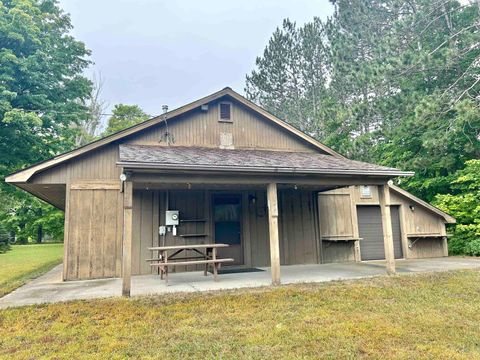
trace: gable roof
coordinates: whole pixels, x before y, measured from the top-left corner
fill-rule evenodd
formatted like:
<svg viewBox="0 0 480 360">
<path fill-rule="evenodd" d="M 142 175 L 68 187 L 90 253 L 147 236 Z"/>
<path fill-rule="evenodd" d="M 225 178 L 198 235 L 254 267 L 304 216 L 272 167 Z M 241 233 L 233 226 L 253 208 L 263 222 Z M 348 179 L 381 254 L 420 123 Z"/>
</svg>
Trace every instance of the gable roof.
<svg viewBox="0 0 480 360">
<path fill-rule="evenodd" d="M 119 144 L 119 160 L 117 164 L 127 168 L 183 170 L 204 170 L 209 171 L 216 170 L 234 172 L 242 171 L 247 172 L 280 173 L 322 174 L 337 175 L 363 175 L 389 177 L 411 175 L 411 173 L 392 168 L 323 154 L 306 152 L 287 152 L 264 150 L 227 149 L 196 147 L 171 147 L 155 145 L 141 145 Z"/>
<path fill-rule="evenodd" d="M 417 197 L 405 190 L 393 184 L 389 184 L 390 188 L 395 192 L 407 198 L 413 202 L 417 204 L 438 215 L 444 219 L 446 223 L 450 223 L 451 224 L 456 223 L 456 219 L 448 214 L 428 203 Z"/>
<path fill-rule="evenodd" d="M 94 150 L 163 122 L 167 119 L 169 120 L 201 106 L 202 105 L 221 98 L 225 96 L 229 96 L 253 111 L 282 128 L 300 138 L 314 147 L 323 152 L 338 158 L 345 158 L 330 148 L 311 137 L 265 110 L 247 99 L 228 87 L 183 106 L 161 115 L 155 117 L 113 134 L 52 158 L 15 172 L 7 176 L 5 181 L 9 183 L 18 183 L 27 182 L 34 174 L 52 167 Z"/>
</svg>

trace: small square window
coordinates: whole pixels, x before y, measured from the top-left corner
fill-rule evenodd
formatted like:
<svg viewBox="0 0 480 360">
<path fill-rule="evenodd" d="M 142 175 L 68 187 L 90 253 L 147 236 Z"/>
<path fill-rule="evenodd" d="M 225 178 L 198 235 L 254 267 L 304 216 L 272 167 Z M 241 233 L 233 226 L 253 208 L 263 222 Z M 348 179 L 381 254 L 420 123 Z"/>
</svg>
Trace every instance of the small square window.
<svg viewBox="0 0 480 360">
<path fill-rule="evenodd" d="M 223 103 L 223 102 L 219 104 L 220 118 L 221 121 L 231 121 L 231 104 L 229 103 Z"/>
<path fill-rule="evenodd" d="M 372 197 L 371 188 L 370 186 L 362 186 L 360 187 L 361 193 L 361 197 L 364 198 L 370 198 Z"/>
</svg>

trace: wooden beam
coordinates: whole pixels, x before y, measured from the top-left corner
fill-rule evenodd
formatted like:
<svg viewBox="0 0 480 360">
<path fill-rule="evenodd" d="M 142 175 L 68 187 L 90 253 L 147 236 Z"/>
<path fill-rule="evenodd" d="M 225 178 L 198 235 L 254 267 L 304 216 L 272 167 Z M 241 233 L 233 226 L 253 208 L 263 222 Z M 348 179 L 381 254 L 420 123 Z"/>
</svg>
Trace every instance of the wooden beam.
<svg viewBox="0 0 480 360">
<path fill-rule="evenodd" d="M 71 182 L 71 189 L 76 190 L 121 190 L 121 184 L 120 180 L 77 180 Z"/>
<path fill-rule="evenodd" d="M 133 185 L 131 181 L 125 181 L 123 194 L 124 196 L 124 204 L 123 208 L 124 210 L 123 229 L 122 274 L 122 295 L 129 297 L 131 292 L 131 269 L 132 263 L 131 259 L 132 247 L 132 216 L 133 194 Z"/>
<path fill-rule="evenodd" d="M 277 185 L 276 183 L 270 183 L 267 187 L 268 216 L 269 224 L 269 235 L 270 249 L 271 267 L 272 285 L 280 285 L 280 252 L 279 241 L 278 218 L 278 208 Z"/>
<path fill-rule="evenodd" d="M 317 187 L 326 187 L 330 188 L 354 185 L 379 185 L 384 184 L 387 179 L 372 178 L 367 176 L 353 176 L 303 175 L 256 175 L 240 173 L 229 175 L 220 172 L 214 174 L 192 173 L 173 173 L 165 171 L 158 172 L 134 172 L 132 175 L 132 181 L 138 186 L 149 186 L 150 188 L 165 188 L 175 186 L 183 188 L 188 184 L 193 185 L 197 184 L 208 185 L 246 185 L 250 186 L 259 185 L 265 185 L 271 183 L 276 183 L 279 187 L 284 184 L 296 185 L 300 187 L 304 186 Z M 167 186 L 162 187 L 162 183 Z"/>
<path fill-rule="evenodd" d="M 384 240 L 384 244 L 386 264 L 386 270 L 388 274 L 395 274 L 395 264 L 394 249 L 391 217 L 390 204 L 391 204 L 389 186 L 386 184 L 383 185 L 378 187 L 379 201 L 381 210 L 382 224 Z"/>
</svg>

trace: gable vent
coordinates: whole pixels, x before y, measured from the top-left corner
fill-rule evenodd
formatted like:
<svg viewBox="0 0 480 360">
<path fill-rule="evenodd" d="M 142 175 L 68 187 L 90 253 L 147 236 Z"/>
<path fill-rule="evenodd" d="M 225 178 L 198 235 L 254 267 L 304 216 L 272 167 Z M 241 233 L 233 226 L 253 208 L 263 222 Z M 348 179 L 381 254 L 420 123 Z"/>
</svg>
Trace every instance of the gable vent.
<svg viewBox="0 0 480 360">
<path fill-rule="evenodd" d="M 231 119 L 231 104 L 229 103 L 221 103 L 219 104 L 220 110 L 220 120 L 226 121 L 230 121 Z"/>
</svg>

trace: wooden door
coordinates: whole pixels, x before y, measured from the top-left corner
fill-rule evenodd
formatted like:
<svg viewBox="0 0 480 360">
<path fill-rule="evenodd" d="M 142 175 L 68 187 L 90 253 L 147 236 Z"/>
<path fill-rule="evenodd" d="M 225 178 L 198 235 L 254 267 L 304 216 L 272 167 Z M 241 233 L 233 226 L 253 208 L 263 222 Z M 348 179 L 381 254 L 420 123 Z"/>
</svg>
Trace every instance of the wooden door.
<svg viewBox="0 0 480 360">
<path fill-rule="evenodd" d="M 80 181 L 70 184 L 66 214 L 65 239 L 64 280 L 104 278 L 121 276 L 121 263 L 123 220 L 123 210 L 122 205 L 123 197 L 120 191 L 119 181 Z"/>
<path fill-rule="evenodd" d="M 215 194 L 213 197 L 213 216 L 214 238 L 215 243 L 224 243 L 229 245 L 229 248 L 219 249 L 218 252 L 219 257 L 234 258 L 234 265 L 240 265 L 244 264 L 242 230 L 242 198 L 240 194 Z"/>
</svg>

